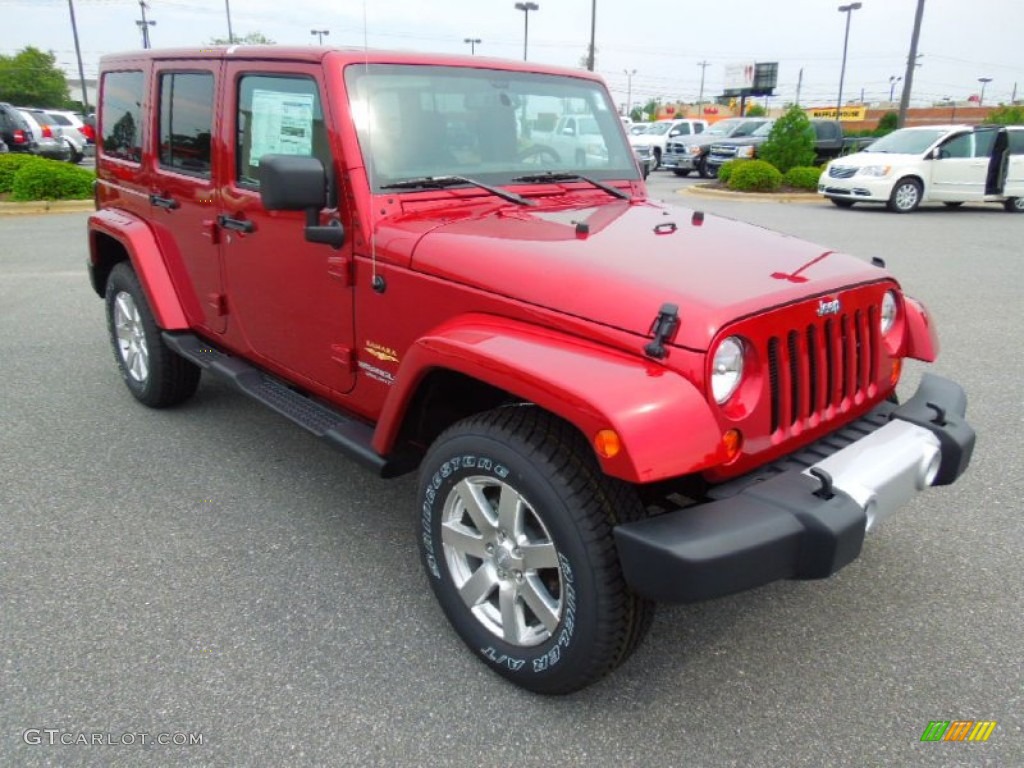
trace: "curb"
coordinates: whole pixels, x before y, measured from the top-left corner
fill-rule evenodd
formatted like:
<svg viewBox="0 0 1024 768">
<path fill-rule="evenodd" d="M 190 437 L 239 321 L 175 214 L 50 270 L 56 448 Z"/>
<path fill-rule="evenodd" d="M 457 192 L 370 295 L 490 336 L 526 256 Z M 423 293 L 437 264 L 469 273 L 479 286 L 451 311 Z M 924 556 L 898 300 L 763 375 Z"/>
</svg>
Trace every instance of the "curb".
<svg viewBox="0 0 1024 768">
<path fill-rule="evenodd" d="M 51 213 L 90 212 L 95 211 L 95 202 L 91 199 L 86 200 L 44 201 L 22 202 L 0 202 L 0 216 L 30 215 Z"/>
<path fill-rule="evenodd" d="M 710 188 L 702 184 L 696 184 L 676 191 L 678 194 L 759 202 L 794 203 L 826 203 L 829 201 L 815 193 L 785 193 L 781 194 L 771 193 L 739 192 Z"/>
</svg>

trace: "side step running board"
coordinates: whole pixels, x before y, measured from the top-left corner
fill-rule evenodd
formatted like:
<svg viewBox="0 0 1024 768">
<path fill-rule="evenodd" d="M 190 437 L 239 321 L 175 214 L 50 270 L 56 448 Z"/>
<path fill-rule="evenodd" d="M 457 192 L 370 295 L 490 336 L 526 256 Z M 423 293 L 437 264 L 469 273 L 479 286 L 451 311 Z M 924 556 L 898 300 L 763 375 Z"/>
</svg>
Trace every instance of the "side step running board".
<svg viewBox="0 0 1024 768">
<path fill-rule="evenodd" d="M 283 383 L 242 360 L 220 351 L 193 334 L 164 331 L 162 337 L 167 346 L 183 357 L 204 369 L 231 382 L 241 391 L 326 441 L 381 477 L 390 478 L 412 471 L 418 463 L 415 456 L 404 454 L 387 457 L 381 456 L 372 447 L 373 427 L 318 402 L 290 388 Z"/>
</svg>

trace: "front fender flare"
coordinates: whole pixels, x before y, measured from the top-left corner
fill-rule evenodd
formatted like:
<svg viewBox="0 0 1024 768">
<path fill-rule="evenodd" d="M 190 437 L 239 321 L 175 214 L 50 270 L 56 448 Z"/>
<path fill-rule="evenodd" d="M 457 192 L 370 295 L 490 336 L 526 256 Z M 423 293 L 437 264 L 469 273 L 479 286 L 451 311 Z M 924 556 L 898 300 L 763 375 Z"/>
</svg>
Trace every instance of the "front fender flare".
<svg viewBox="0 0 1024 768">
<path fill-rule="evenodd" d="M 907 318 L 907 342 L 906 353 L 908 357 L 928 362 L 934 362 L 939 355 L 939 342 L 936 329 L 928 312 L 922 303 L 910 297 L 904 296 Z"/>
<path fill-rule="evenodd" d="M 374 437 L 374 449 L 386 456 L 394 446 L 403 418 L 419 384 L 430 371 L 438 368 L 454 371 L 486 383 L 550 411 L 576 426 L 590 444 L 598 431 L 611 428 L 618 433 L 623 450 L 610 459 L 596 455 L 605 474 L 635 483 L 647 483 L 696 472 L 726 460 L 720 431 L 702 394 L 688 380 L 658 363 L 546 329 L 487 315 L 468 315 L 445 324 L 415 342 L 405 353 L 394 387 L 386 400 Z"/>
<path fill-rule="evenodd" d="M 141 219 L 116 209 L 104 209 L 91 215 L 88 222 L 90 250 L 90 269 L 97 270 L 101 256 L 98 248 L 96 234 L 101 233 L 114 239 L 124 248 L 143 287 L 158 326 L 165 330 L 187 330 L 189 326 L 184 310 L 157 242 L 151 230 Z"/>
</svg>

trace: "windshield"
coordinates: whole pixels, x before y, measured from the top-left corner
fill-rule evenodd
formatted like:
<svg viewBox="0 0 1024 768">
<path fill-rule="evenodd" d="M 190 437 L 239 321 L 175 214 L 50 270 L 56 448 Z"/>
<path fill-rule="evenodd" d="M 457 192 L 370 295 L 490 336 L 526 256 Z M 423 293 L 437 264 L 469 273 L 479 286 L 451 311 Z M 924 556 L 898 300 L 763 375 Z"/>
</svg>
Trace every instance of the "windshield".
<svg viewBox="0 0 1024 768">
<path fill-rule="evenodd" d="M 456 67 L 409 65 L 350 65 L 345 71 L 351 109 L 367 170 L 375 192 L 394 182 L 430 176 L 463 176 L 494 185 L 510 184 L 514 177 L 546 171 L 579 173 L 595 179 L 639 179 L 634 158 L 625 138 L 621 121 L 601 84 L 575 77 Z"/>
<path fill-rule="evenodd" d="M 650 124 L 643 123 L 645 124 L 635 124 L 631 126 L 629 131 L 631 135 L 639 135 L 647 133 L 650 126 Z"/>
<path fill-rule="evenodd" d="M 889 134 L 875 141 L 863 151 L 873 153 L 878 152 L 900 154 L 921 154 L 940 138 L 945 135 L 948 131 L 944 129 L 925 130 L 915 129 L 902 129 Z"/>
<path fill-rule="evenodd" d="M 761 125 L 749 135 L 753 137 L 760 137 L 769 136 L 774 125 L 774 119 Z"/>
<path fill-rule="evenodd" d="M 647 132 L 653 135 L 663 135 L 668 132 L 672 124 L 671 122 L 659 122 L 651 125 Z"/>
</svg>

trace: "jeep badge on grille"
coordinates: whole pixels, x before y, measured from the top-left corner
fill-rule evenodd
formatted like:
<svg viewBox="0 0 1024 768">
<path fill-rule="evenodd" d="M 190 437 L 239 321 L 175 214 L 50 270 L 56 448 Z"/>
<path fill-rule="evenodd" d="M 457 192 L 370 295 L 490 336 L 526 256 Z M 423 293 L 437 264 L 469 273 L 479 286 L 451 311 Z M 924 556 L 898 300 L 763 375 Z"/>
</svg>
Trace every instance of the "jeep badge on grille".
<svg viewBox="0 0 1024 768">
<path fill-rule="evenodd" d="M 833 300 L 821 300 L 818 305 L 817 314 L 820 317 L 839 313 L 841 308 L 840 300 L 837 298 Z"/>
</svg>

